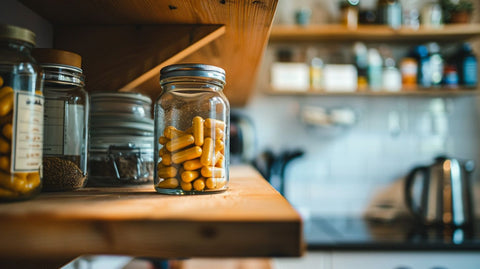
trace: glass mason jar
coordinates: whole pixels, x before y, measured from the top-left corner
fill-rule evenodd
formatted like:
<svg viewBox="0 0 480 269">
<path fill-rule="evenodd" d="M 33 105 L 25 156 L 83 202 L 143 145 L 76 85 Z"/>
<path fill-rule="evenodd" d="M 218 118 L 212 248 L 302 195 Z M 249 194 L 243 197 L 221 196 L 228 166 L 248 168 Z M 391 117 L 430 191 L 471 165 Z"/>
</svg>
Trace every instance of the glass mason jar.
<svg viewBox="0 0 480 269">
<path fill-rule="evenodd" d="M 0 25 L 0 158 L 0 200 L 20 200 L 32 197 L 41 190 L 42 182 L 42 164 L 44 99 L 42 93 L 43 73 L 30 53 L 35 45 L 35 34 L 29 30 L 14 26 Z"/>
<path fill-rule="evenodd" d="M 118 92 L 114 93 L 91 93 L 90 132 L 89 177 L 88 186 L 112 186 L 135 185 L 153 182 L 154 165 L 153 154 L 154 126 L 151 111 L 152 102 L 150 98 L 139 93 L 127 92 Z"/>
<path fill-rule="evenodd" d="M 67 191 L 80 188 L 85 185 L 87 172 L 86 166 L 87 158 L 88 124 L 87 126 L 88 112 L 88 96 L 84 88 L 84 78 L 81 67 L 81 56 L 71 52 L 52 49 L 35 49 L 32 54 L 43 69 L 44 75 L 44 94 L 45 100 L 44 123 L 43 173 L 43 191 Z"/>
<path fill-rule="evenodd" d="M 228 101 L 223 93 L 223 88 L 225 84 L 225 71 L 218 67 L 200 64 L 179 64 L 165 67 L 160 71 L 160 82 L 163 91 L 157 100 L 155 106 L 155 164 L 154 185 L 157 192 L 167 194 L 200 194 L 225 191 L 227 188 L 229 177 L 229 131 L 230 109 Z"/>
</svg>

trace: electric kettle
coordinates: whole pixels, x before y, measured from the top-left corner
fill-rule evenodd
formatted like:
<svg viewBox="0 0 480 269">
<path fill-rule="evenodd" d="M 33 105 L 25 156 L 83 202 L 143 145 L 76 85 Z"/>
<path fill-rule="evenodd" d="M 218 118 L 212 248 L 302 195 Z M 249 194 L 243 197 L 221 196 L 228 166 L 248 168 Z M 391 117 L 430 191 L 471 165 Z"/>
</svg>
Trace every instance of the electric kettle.
<svg viewBox="0 0 480 269">
<path fill-rule="evenodd" d="M 470 190 L 470 176 L 474 169 L 474 162 L 470 160 L 463 162 L 457 159 L 444 157 L 437 157 L 434 163 L 429 166 L 419 166 L 412 169 L 406 178 L 405 185 L 405 197 L 406 205 L 417 220 L 426 225 L 432 225 L 462 227 L 471 225 L 473 220 L 472 196 Z"/>
</svg>

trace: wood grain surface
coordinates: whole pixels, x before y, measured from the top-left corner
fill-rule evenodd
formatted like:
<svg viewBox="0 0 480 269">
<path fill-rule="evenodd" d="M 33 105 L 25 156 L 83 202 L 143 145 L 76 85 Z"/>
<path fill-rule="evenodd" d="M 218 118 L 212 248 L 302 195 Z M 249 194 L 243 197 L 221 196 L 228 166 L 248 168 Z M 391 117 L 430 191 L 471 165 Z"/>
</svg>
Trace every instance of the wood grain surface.
<svg viewBox="0 0 480 269">
<path fill-rule="evenodd" d="M 227 84 L 225 88 L 225 93 L 229 99 L 232 106 L 242 106 L 246 104 L 255 83 L 257 72 L 268 40 L 268 36 L 278 0 L 262 0 L 258 1 L 242 0 L 235 1 L 155 0 L 136 1 L 126 0 L 46 0 L 42 1 L 26 0 L 20 1 L 53 24 L 55 38 L 66 40 L 73 38 L 77 35 L 76 31 L 62 31 L 74 25 L 86 26 L 99 25 L 129 25 L 182 24 L 225 25 L 226 29 L 224 35 L 192 54 L 182 62 L 193 62 L 217 65 L 225 69 L 227 76 Z M 87 77 L 87 91 L 112 90 L 127 90 L 118 81 L 114 80 L 106 86 L 102 84 L 96 85 L 96 81 L 101 80 L 102 72 L 91 72 Z M 152 76 L 132 90 L 143 92 L 155 99 L 160 91 L 158 78 Z M 182 36 L 174 33 L 168 35 L 169 40 L 163 44 L 152 43 L 146 44 L 158 49 L 166 45 L 177 42 Z M 97 40 L 92 36 L 78 40 L 78 46 L 88 46 L 95 42 L 102 49 L 103 39 Z M 136 69 L 145 62 L 126 61 L 121 64 Z M 67 50 L 72 49 L 75 44 L 71 47 L 55 41 L 55 47 Z M 83 52 L 82 56 L 86 62 L 91 57 L 100 54 L 88 55 Z M 131 74 L 124 71 L 117 74 L 118 77 L 128 76 Z M 155 62 L 156 67 L 163 62 Z M 103 70 L 99 67 L 100 71 L 108 72 L 110 70 Z M 118 57 L 126 56 L 119 53 Z"/>
<path fill-rule="evenodd" d="M 86 188 L 78 191 L 57 193 L 44 193 L 29 201 L 0 204 L 0 256 L 17 258 L 28 257 L 68 257 L 86 254 L 115 254 L 169 258 L 188 257 L 247 257 L 300 256 L 303 250 L 301 220 L 297 213 L 284 198 L 269 185 L 253 168 L 246 166 L 232 167 L 229 189 L 224 193 L 192 196 L 171 196 L 154 193 L 153 185 L 119 188 Z"/>
<path fill-rule="evenodd" d="M 311 25 L 307 26 L 287 25 L 276 25 L 272 27 L 270 38 L 270 42 L 287 42 L 310 41 L 331 41 L 335 42 L 342 41 L 370 41 L 393 42 L 430 41 L 428 42 L 439 41 L 463 40 L 480 36 L 480 24 L 448 24 L 438 28 L 424 27 L 417 29 L 406 28 L 394 29 L 385 25 L 361 25 L 354 29 L 348 28 L 343 25 L 329 24 L 323 25 Z"/>
</svg>

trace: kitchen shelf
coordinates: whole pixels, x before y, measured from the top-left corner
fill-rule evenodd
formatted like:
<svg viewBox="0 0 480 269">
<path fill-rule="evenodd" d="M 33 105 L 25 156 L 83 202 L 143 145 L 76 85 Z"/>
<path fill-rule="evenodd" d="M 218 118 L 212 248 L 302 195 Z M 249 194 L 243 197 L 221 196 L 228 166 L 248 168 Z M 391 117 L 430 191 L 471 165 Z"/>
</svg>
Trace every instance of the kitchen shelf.
<svg viewBox="0 0 480 269">
<path fill-rule="evenodd" d="M 440 28 L 435 28 L 421 27 L 417 30 L 409 28 L 394 29 L 384 25 L 360 25 L 355 29 L 351 29 L 343 25 L 329 24 L 301 26 L 295 25 L 273 25 L 270 35 L 270 42 L 288 42 L 311 41 L 370 41 L 389 42 L 412 41 L 418 42 L 447 41 L 453 41 L 464 40 L 480 36 L 480 24 L 473 24 L 447 24 Z"/>
<path fill-rule="evenodd" d="M 396 92 L 378 91 L 373 91 L 365 90 L 367 91 L 344 92 L 330 92 L 314 90 L 303 91 L 281 90 L 277 90 L 271 89 L 264 92 L 271 95 L 284 95 L 291 96 L 295 95 L 304 96 L 379 96 L 379 97 L 383 96 L 387 97 L 392 96 L 405 96 L 420 97 L 425 96 L 429 97 L 436 96 L 450 96 L 452 97 L 463 96 L 480 95 L 480 89 L 440 89 L 426 88 L 428 89 L 416 90 L 404 90 Z"/>
<path fill-rule="evenodd" d="M 87 91 L 132 91 L 144 93 L 155 100 L 161 91 L 158 79 L 160 70 L 163 66 L 174 63 L 196 62 L 220 66 L 226 70 L 227 84 L 224 91 L 232 106 L 241 106 L 245 105 L 253 89 L 256 76 L 268 38 L 276 6 L 278 0 L 252 1 L 245 0 L 235 1 L 213 1 L 177 0 L 137 1 L 121 0 L 117 1 L 105 0 L 47 0 L 43 1 L 27 0 L 18 0 L 29 8 L 52 23 L 54 30 L 54 47 L 79 53 L 83 59 Z"/>
<path fill-rule="evenodd" d="M 74 257 L 83 254 L 117 254 L 133 256 L 170 258 L 187 257 L 247 257 L 300 256 L 304 248 L 302 240 L 302 222 L 300 216 L 284 198 L 276 191 L 251 166 L 235 166 L 231 168 L 230 187 L 225 193 L 188 196 L 172 196 L 155 193 L 153 185 L 118 188 L 86 188 L 71 192 L 43 193 L 34 199 L 22 202 L 0 204 L 0 259 L 30 259 Z"/>
</svg>

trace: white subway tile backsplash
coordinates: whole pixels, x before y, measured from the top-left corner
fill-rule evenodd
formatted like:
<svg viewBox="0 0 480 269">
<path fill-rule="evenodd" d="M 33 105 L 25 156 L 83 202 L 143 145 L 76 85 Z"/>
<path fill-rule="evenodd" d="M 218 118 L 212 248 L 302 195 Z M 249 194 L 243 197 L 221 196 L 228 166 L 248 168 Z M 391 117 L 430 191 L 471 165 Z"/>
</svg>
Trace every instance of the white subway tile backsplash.
<svg viewBox="0 0 480 269">
<path fill-rule="evenodd" d="M 257 92 L 253 100 L 243 111 L 251 116 L 254 121 L 258 137 L 258 146 L 259 150 L 272 149 L 275 153 L 285 149 L 300 148 L 305 151 L 305 155 L 289 164 L 286 171 L 286 197 L 295 206 L 312 214 L 335 215 L 349 214 L 360 215 L 365 210 L 372 195 L 378 190 L 379 186 L 385 186 L 406 175 L 413 166 L 430 164 L 437 155 L 446 154 L 479 162 L 480 132 L 480 114 L 477 104 L 478 100 L 463 97 L 440 100 L 428 98 L 397 97 L 393 98 L 385 97 L 380 98 L 360 97 L 267 96 Z M 323 107 L 327 108 L 342 107 L 350 108 L 357 113 L 357 122 L 352 128 L 332 129 L 305 126 L 299 119 L 299 109 L 305 105 Z M 392 133 L 392 125 L 396 131 Z"/>
</svg>

